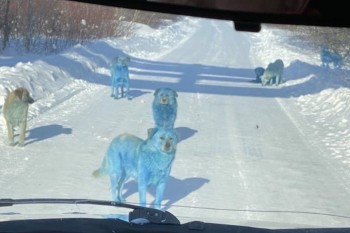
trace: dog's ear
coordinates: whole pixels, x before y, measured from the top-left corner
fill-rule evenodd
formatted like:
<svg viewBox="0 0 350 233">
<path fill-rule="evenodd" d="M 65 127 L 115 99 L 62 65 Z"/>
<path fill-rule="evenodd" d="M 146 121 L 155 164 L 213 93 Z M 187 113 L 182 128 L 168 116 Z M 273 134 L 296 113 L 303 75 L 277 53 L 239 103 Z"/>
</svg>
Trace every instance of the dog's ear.
<svg viewBox="0 0 350 233">
<path fill-rule="evenodd" d="M 25 89 L 23 88 L 18 88 L 14 91 L 15 93 L 15 94 L 19 99 L 23 101 L 23 100 L 25 97 Z"/>
<path fill-rule="evenodd" d="M 118 57 L 120 56 L 117 56 L 113 58 L 112 61 L 112 66 L 116 66 L 114 65 L 118 64 L 118 59 L 119 61 Z"/>
<path fill-rule="evenodd" d="M 123 65 L 127 66 L 129 64 L 130 60 L 131 59 L 127 56 L 125 56 L 124 58 L 123 56 L 122 63 Z"/>
<path fill-rule="evenodd" d="M 15 90 L 16 94 L 20 99 L 22 101 L 26 103 L 30 103 L 30 104 L 34 102 L 34 100 L 30 95 L 29 91 L 25 88 L 19 88 Z"/>
<path fill-rule="evenodd" d="M 177 142 L 179 142 L 181 138 L 181 134 L 177 131 L 179 130 L 174 129 L 176 137 L 177 137 Z"/>
<path fill-rule="evenodd" d="M 30 95 L 28 91 L 28 90 L 23 88 L 22 91 L 22 101 L 24 102 L 28 102 L 29 101 L 29 97 Z"/>
<path fill-rule="evenodd" d="M 176 97 L 178 97 L 178 95 L 176 91 L 174 90 L 173 90 L 175 98 Z"/>
<path fill-rule="evenodd" d="M 147 131 L 148 135 L 148 139 L 152 138 L 155 133 L 157 132 L 157 128 L 149 128 Z"/>
<path fill-rule="evenodd" d="M 155 90 L 154 95 L 155 97 L 157 95 L 160 89 L 161 88 L 159 88 Z"/>
</svg>

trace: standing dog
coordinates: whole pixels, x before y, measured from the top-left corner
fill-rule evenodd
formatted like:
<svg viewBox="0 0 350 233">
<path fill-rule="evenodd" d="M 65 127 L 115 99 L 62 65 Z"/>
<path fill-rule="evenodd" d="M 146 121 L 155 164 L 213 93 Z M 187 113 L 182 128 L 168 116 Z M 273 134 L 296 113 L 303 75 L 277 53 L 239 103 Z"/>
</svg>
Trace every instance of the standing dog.
<svg viewBox="0 0 350 233">
<path fill-rule="evenodd" d="M 130 81 L 128 66 L 129 61 L 130 63 L 130 59 L 129 57 L 121 56 L 117 56 L 115 59 L 111 69 L 111 84 L 112 90 L 111 97 L 113 97 L 116 99 L 126 97 L 130 100 L 129 91 L 129 79 Z"/>
<path fill-rule="evenodd" d="M 14 128 L 18 126 L 19 128 L 19 146 L 24 146 L 24 143 L 27 123 L 27 119 L 29 104 L 35 103 L 33 99 L 26 88 L 18 88 L 11 92 L 5 99 L 3 111 L 7 126 L 9 143 L 11 146 L 15 146 L 14 137 Z"/>
<path fill-rule="evenodd" d="M 155 185 L 156 189 L 155 207 L 160 209 L 162 199 L 167 179 L 170 173 L 172 164 L 175 157 L 178 138 L 175 129 L 154 129 L 149 135 L 147 139 L 143 140 L 131 134 L 122 134 L 116 137 L 111 143 L 99 169 L 95 170 L 92 174 L 96 177 L 103 175 L 110 175 L 112 197 L 113 201 L 121 202 L 125 201 L 122 196 L 123 187 L 126 181 L 130 178 L 136 179 L 138 183 L 139 201 L 142 206 L 146 206 L 146 192 L 148 186 Z"/>
<path fill-rule="evenodd" d="M 270 85 L 274 84 L 278 86 L 282 81 L 283 72 L 284 68 L 284 64 L 282 60 L 280 59 L 278 59 L 274 62 L 269 64 L 262 75 L 260 76 L 262 85 L 264 86 L 268 84 Z"/>
<path fill-rule="evenodd" d="M 176 98 L 178 97 L 177 92 L 169 88 L 160 88 L 156 90 L 154 94 L 154 98 L 152 106 L 153 116 L 155 122 L 156 128 L 173 128 L 177 115 L 177 102 Z"/>
<path fill-rule="evenodd" d="M 342 56 L 338 53 L 330 51 L 325 45 L 321 46 L 321 51 L 320 55 L 323 68 L 324 67 L 325 67 L 329 68 L 331 63 L 333 63 L 333 67 L 336 68 L 340 68 L 342 64 Z"/>
</svg>

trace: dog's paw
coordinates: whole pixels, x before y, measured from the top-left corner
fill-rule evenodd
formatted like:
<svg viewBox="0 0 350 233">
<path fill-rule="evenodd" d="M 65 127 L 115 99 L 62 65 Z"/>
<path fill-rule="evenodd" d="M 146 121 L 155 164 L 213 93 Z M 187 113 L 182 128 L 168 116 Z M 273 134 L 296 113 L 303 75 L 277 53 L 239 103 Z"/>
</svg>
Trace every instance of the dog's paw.
<svg viewBox="0 0 350 233">
<path fill-rule="evenodd" d="M 118 197 L 116 198 L 112 198 L 115 202 L 124 203 L 126 202 L 126 199 L 122 197 Z"/>
</svg>

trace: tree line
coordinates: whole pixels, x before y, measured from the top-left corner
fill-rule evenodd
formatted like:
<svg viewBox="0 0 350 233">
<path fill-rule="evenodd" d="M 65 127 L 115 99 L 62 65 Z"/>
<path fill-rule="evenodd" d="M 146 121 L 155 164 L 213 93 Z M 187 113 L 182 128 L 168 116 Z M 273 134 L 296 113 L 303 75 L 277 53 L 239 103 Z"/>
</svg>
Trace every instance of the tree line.
<svg viewBox="0 0 350 233">
<path fill-rule="evenodd" d="M 267 25 L 267 27 L 281 29 L 289 32 L 288 36 L 288 40 L 285 42 L 293 45 L 300 46 L 301 44 L 305 47 L 313 51 L 321 51 L 321 47 L 324 46 L 328 49 L 333 52 L 339 53 L 342 57 L 345 63 L 349 63 L 348 62 L 350 55 L 350 48 L 349 44 L 350 32 L 350 28 L 326 27 L 315 26 L 291 25 Z"/>
<path fill-rule="evenodd" d="M 83 44 L 94 39 L 113 37 L 128 36 L 132 34 L 135 22 L 147 24 L 153 27 L 157 27 L 166 19 L 171 21 L 176 20 L 175 16 L 170 15 L 137 10 L 133 10 L 82 3 L 70 1 L 58 0 L 0 0 L 0 41 L 0 53 L 11 47 L 20 52 L 27 53 L 54 53 L 79 43 Z"/>
</svg>

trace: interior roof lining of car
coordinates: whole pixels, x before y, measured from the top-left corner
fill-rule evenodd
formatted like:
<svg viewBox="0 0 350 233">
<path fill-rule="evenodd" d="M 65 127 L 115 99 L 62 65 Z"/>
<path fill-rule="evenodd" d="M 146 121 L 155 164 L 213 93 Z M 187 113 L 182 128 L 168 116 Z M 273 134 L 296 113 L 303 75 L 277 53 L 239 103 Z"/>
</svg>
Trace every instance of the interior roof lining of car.
<svg viewBox="0 0 350 233">
<path fill-rule="evenodd" d="M 94 4 L 142 10 L 181 15 L 210 18 L 227 20 L 231 20 L 239 26 L 235 28 L 240 30 L 240 25 L 242 30 L 247 29 L 247 31 L 254 31 L 260 28 L 260 23 L 275 24 L 307 25 L 316 26 L 344 27 L 349 28 L 350 24 L 348 9 L 345 5 L 347 1 L 341 0 L 326 1 L 322 0 L 70 0 L 70 1 L 90 3 Z"/>
</svg>

